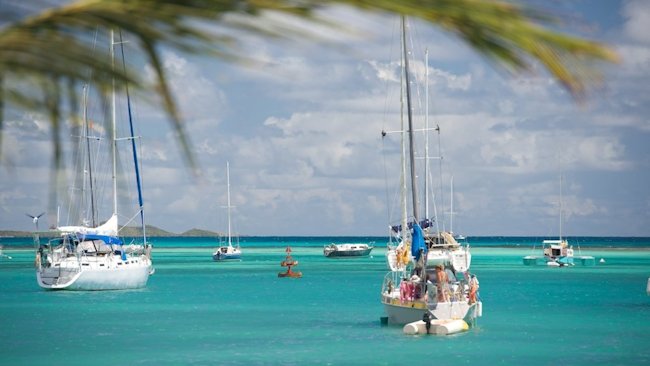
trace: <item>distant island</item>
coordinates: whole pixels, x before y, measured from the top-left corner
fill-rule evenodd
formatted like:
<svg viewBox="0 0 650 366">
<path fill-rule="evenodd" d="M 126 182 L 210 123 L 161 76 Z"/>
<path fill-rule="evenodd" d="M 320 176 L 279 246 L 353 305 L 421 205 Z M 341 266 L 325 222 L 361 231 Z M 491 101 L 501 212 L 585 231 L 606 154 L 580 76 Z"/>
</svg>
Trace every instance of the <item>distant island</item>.
<svg viewBox="0 0 650 366">
<path fill-rule="evenodd" d="M 152 237 L 216 237 L 225 235 L 222 233 L 206 230 L 194 228 L 179 234 L 167 231 L 152 225 L 146 225 L 147 236 Z M 34 233 L 31 231 L 0 230 L 0 237 L 31 237 Z M 120 232 L 120 236 L 129 237 L 141 236 L 141 229 L 136 227 L 125 227 Z M 52 229 L 47 231 L 39 231 L 39 235 L 42 237 L 53 237 L 58 235 L 57 231 Z"/>
</svg>

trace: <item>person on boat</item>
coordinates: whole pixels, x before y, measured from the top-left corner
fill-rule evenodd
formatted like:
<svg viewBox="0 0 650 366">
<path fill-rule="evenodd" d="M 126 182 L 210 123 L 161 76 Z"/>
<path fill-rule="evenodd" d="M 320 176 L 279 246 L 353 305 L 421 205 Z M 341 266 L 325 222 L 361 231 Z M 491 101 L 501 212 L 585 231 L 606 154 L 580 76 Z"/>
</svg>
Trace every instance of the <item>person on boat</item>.
<svg viewBox="0 0 650 366">
<path fill-rule="evenodd" d="M 405 276 L 400 283 L 400 300 L 403 302 L 408 300 L 410 296 L 410 290 L 408 282 L 408 280 Z"/>
<path fill-rule="evenodd" d="M 469 298 L 468 302 L 470 305 L 476 302 L 477 302 L 477 297 L 479 285 L 479 282 L 477 278 L 474 274 L 471 274 L 469 281 Z"/>
<path fill-rule="evenodd" d="M 444 268 L 441 264 L 436 267 L 436 277 L 438 297 L 438 302 L 448 302 L 447 285 L 448 287 L 448 278 L 447 274 L 444 270 Z"/>
<path fill-rule="evenodd" d="M 420 299 L 422 292 L 421 280 L 419 276 L 418 275 L 414 275 L 410 278 L 410 282 L 411 286 L 410 291 L 411 291 L 410 296 L 412 300 L 416 300 Z"/>
<path fill-rule="evenodd" d="M 408 254 L 410 251 L 410 247 L 409 243 L 407 243 L 397 248 L 396 255 L 397 263 L 398 267 L 402 267 L 407 265 L 409 260 L 409 258 Z"/>
</svg>

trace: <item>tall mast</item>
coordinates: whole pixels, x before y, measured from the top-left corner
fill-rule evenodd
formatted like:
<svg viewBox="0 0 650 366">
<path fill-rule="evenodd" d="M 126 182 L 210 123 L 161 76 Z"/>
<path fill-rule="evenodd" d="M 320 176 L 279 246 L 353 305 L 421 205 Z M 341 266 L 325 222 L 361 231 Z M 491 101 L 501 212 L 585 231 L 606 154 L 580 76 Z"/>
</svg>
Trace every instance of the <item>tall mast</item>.
<svg viewBox="0 0 650 366">
<path fill-rule="evenodd" d="M 563 178 L 561 173 L 560 176 L 560 241 L 562 241 L 562 178 Z"/>
<path fill-rule="evenodd" d="M 133 124 L 133 120 L 128 83 L 125 83 L 125 89 L 127 100 L 127 105 L 129 122 L 130 132 L 130 137 L 135 170 L 135 175 L 138 194 L 138 200 L 143 236 L 143 242 L 146 246 L 147 241 L 143 199 L 141 179 L 139 169 L 139 164 Z M 126 68 L 124 50 L 124 44 L 120 31 L 120 46 L 121 50 L 123 71 L 126 73 Z"/>
<path fill-rule="evenodd" d="M 227 162 L 227 200 L 228 222 L 228 243 L 229 247 L 232 246 L 231 231 L 231 207 L 230 190 L 229 169 L 229 162 Z"/>
<path fill-rule="evenodd" d="M 117 195 L 116 162 L 116 145 L 117 141 L 116 130 L 116 109 L 115 80 L 113 77 L 112 84 L 112 118 L 111 122 L 112 130 L 112 168 L 113 202 L 113 214 L 117 216 Z M 111 62 L 113 69 L 115 69 L 114 40 L 114 32 L 111 28 L 111 45 L 110 50 L 111 58 Z"/>
<path fill-rule="evenodd" d="M 428 97 L 429 89 L 428 84 L 429 80 L 428 71 L 428 48 L 425 51 L 425 132 L 425 155 L 424 178 L 424 186 L 425 194 L 424 198 L 425 210 L 425 219 L 430 219 L 429 210 L 429 191 L 428 187 L 429 175 L 429 120 L 429 111 L 428 107 L 429 95 Z"/>
<path fill-rule="evenodd" d="M 402 15 L 402 29 L 403 43 L 404 63 L 405 69 L 404 71 L 406 92 L 408 124 L 409 146 L 410 170 L 412 198 L 412 206 L 414 219 L 416 223 L 419 223 L 418 207 L 417 202 L 417 189 L 415 168 L 414 143 L 414 138 L 410 90 L 409 69 L 408 54 L 406 40 L 406 30 L 405 17 Z"/>
<path fill-rule="evenodd" d="M 401 233 L 403 239 L 405 239 L 408 232 L 408 217 L 407 208 L 406 167 L 406 130 L 404 118 L 404 61 L 401 62 L 400 83 L 400 115 L 401 147 L 401 172 L 400 185 L 401 193 L 400 195 L 401 199 L 402 221 L 401 223 L 402 227 Z M 402 19 L 402 25 L 403 23 L 403 17 Z"/>
</svg>

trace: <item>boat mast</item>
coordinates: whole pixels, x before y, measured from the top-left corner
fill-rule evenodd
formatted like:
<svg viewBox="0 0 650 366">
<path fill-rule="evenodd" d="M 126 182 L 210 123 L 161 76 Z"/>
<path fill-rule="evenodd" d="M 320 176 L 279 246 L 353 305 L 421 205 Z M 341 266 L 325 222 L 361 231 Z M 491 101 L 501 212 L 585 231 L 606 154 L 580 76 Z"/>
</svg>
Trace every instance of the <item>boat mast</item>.
<svg viewBox="0 0 650 366">
<path fill-rule="evenodd" d="M 229 162 L 227 162 L 227 203 L 228 225 L 228 246 L 232 248 L 231 229 L 231 207 L 230 190 L 229 169 Z"/>
<path fill-rule="evenodd" d="M 425 194 L 424 198 L 425 210 L 425 219 L 430 219 L 429 210 L 429 191 L 428 187 L 429 177 L 429 112 L 429 103 L 428 105 L 429 97 L 428 95 L 429 91 L 428 60 L 428 48 L 425 51 L 425 132 L 425 155 L 424 178 L 424 186 Z"/>
<path fill-rule="evenodd" d="M 141 179 L 139 169 L 139 163 L 137 155 L 137 147 L 135 141 L 132 113 L 128 83 L 125 83 L 125 89 L 127 100 L 127 104 L 130 132 L 130 137 L 135 170 L 135 175 L 137 187 L 139 208 L 143 235 L 143 243 L 145 246 L 147 242 L 146 237 L 146 227 L 144 213 L 144 209 Z M 120 30 L 120 45 L 122 58 L 123 70 L 126 74 L 126 68 L 123 42 L 121 32 Z"/>
<path fill-rule="evenodd" d="M 116 99 L 115 80 L 113 77 L 112 84 L 112 117 L 111 121 L 112 131 L 112 174 L 113 196 L 113 215 L 117 215 L 117 195 L 116 162 L 116 145 L 117 141 L 116 130 Z M 115 44 L 114 39 L 114 31 L 115 30 L 111 29 L 111 46 L 110 50 L 111 58 L 111 64 L 114 71 L 115 68 L 115 61 L 114 48 Z"/>
<path fill-rule="evenodd" d="M 404 118 L 404 63 L 402 59 L 401 65 L 400 80 L 400 106 L 401 150 L 401 175 L 400 180 L 401 198 L 402 220 L 401 224 L 402 228 L 401 233 L 403 241 L 407 237 L 408 229 L 407 197 L 406 178 L 406 130 Z"/>
<path fill-rule="evenodd" d="M 559 212 L 560 221 L 559 224 L 559 240 L 562 241 L 562 222 L 563 212 L 562 208 L 563 192 L 562 185 L 563 187 L 563 175 L 561 175 L 560 178 L 560 189 Z"/>
<path fill-rule="evenodd" d="M 402 30 L 403 42 L 404 64 L 405 69 L 404 70 L 406 94 L 408 123 L 409 147 L 410 169 L 413 214 L 415 222 L 419 224 L 419 220 L 417 200 L 417 189 L 415 168 L 414 143 L 414 133 L 412 117 L 411 98 L 409 74 L 409 69 L 408 54 L 406 40 L 406 24 L 405 17 L 402 15 Z"/>
</svg>

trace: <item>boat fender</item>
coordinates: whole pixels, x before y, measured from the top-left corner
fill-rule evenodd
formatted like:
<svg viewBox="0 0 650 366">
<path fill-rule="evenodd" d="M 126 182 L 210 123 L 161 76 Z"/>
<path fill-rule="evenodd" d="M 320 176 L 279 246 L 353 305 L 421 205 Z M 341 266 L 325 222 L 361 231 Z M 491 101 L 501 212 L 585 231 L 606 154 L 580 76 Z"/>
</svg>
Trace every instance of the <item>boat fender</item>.
<svg viewBox="0 0 650 366">
<path fill-rule="evenodd" d="M 416 335 L 420 332 L 419 331 L 418 323 L 424 323 L 421 321 L 417 321 L 415 322 L 409 323 L 404 326 L 403 328 L 403 332 L 408 335 Z"/>
<path fill-rule="evenodd" d="M 469 325 L 465 321 L 461 319 L 457 319 L 453 320 L 447 321 L 435 328 L 437 329 L 435 334 L 440 335 L 445 335 L 454 334 L 460 332 L 465 331 L 469 329 Z"/>
</svg>

